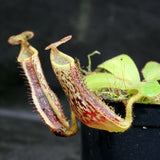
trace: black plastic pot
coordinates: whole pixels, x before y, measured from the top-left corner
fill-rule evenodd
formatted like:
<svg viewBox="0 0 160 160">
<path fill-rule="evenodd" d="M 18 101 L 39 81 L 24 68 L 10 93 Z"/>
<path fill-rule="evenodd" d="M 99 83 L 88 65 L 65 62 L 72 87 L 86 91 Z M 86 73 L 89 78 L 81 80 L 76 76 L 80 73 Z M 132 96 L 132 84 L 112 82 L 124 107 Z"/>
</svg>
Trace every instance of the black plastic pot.
<svg viewBox="0 0 160 160">
<path fill-rule="evenodd" d="M 148 104 L 135 104 L 134 107 L 134 119 L 132 127 L 125 132 L 123 133 L 110 133 L 106 131 L 99 130 L 93 129 L 88 127 L 83 124 L 81 126 L 82 150 L 82 160 L 159 160 L 160 158 L 160 105 Z M 121 111 L 121 105 L 116 104 L 119 111 L 120 109 Z"/>
</svg>

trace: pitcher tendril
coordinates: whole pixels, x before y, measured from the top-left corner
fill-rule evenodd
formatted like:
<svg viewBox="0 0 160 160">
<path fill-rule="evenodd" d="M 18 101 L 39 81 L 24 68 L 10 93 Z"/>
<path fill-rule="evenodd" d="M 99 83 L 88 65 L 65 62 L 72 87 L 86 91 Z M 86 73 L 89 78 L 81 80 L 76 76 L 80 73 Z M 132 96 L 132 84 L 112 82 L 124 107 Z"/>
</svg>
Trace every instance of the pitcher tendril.
<svg viewBox="0 0 160 160">
<path fill-rule="evenodd" d="M 53 70 L 61 85 L 66 95 L 70 105 L 71 113 L 71 126 L 63 112 L 62 107 L 55 93 L 50 88 L 44 76 L 38 55 L 38 51 L 27 42 L 34 36 L 33 32 L 27 31 L 18 35 L 12 36 L 9 38 L 8 42 L 13 45 L 21 44 L 20 52 L 17 60 L 21 65 L 28 80 L 31 90 L 33 101 L 38 112 L 44 121 L 49 127 L 54 134 L 61 136 L 70 136 L 75 135 L 78 129 L 76 117 L 86 125 L 92 128 L 104 130 L 111 132 L 124 132 L 131 126 L 133 119 L 132 107 L 135 102 L 144 103 L 148 102 L 153 103 L 160 103 L 160 86 L 157 80 L 160 80 L 160 76 L 154 72 L 154 78 L 147 75 L 146 73 L 151 71 L 151 68 L 156 65 L 160 72 L 160 65 L 151 62 L 143 69 L 144 77 L 145 77 L 144 81 L 140 81 L 138 70 L 130 57 L 126 55 L 120 55 L 99 65 L 95 71 L 91 71 L 91 56 L 100 53 L 96 51 L 88 55 L 88 67 L 85 75 L 82 74 L 83 70 L 79 68 L 80 65 L 70 56 L 58 50 L 58 46 L 70 40 L 73 36 L 68 36 L 46 47 L 46 50 L 50 49 L 50 58 Z M 114 110 L 109 105 L 105 104 L 103 100 L 106 96 L 106 100 L 117 100 L 123 102 L 126 108 L 126 114 L 124 118 L 116 114 Z M 127 66 L 125 73 L 123 66 Z"/>
<path fill-rule="evenodd" d="M 98 51 L 95 51 L 89 54 L 88 55 L 88 67 L 87 65 L 88 72 L 91 72 L 91 56 L 95 55 L 96 54 L 102 54 Z"/>
</svg>

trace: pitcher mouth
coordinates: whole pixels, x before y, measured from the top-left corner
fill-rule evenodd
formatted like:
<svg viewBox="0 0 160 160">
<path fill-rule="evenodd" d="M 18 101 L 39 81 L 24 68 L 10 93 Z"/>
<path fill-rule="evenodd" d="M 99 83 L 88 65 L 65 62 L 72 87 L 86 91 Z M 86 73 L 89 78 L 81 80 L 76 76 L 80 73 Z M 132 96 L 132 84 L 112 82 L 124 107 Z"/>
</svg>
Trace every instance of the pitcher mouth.
<svg viewBox="0 0 160 160">
<path fill-rule="evenodd" d="M 71 56 L 67 56 L 69 55 L 63 53 L 60 51 L 59 51 L 57 47 L 62 44 L 68 41 L 72 38 L 71 34 L 70 36 L 68 36 L 64 38 L 57 42 L 53 43 L 45 48 L 45 50 L 47 50 L 51 49 L 51 53 L 50 56 L 52 65 L 59 67 L 63 67 L 67 66 L 75 61 L 74 60 Z"/>
<path fill-rule="evenodd" d="M 38 51 L 28 43 L 29 44 L 25 44 L 21 43 L 21 48 L 20 53 L 17 59 L 18 62 L 21 62 L 26 61 L 24 62 L 30 61 L 30 59 L 37 56 L 38 55 Z"/>
<path fill-rule="evenodd" d="M 8 43 L 11 43 L 9 44 L 14 45 L 21 44 L 21 47 L 19 55 L 17 59 L 18 62 L 27 61 L 29 61 L 31 57 L 36 56 L 38 55 L 38 51 L 33 47 L 29 44 L 28 40 L 32 38 L 33 38 L 34 34 L 34 33 L 30 31 L 27 31 L 23 32 L 20 34 L 12 36 L 8 39 Z"/>
</svg>

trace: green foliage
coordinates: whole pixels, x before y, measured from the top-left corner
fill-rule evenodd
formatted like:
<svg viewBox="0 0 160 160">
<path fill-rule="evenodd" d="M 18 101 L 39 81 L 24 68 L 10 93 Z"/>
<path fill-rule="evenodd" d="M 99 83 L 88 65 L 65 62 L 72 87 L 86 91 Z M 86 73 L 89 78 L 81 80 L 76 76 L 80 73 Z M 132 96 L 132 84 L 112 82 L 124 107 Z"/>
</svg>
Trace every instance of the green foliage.
<svg viewBox="0 0 160 160">
<path fill-rule="evenodd" d="M 110 72 L 111 73 L 116 77 L 120 79 L 123 79 L 129 81 L 131 84 L 136 82 L 140 82 L 140 78 L 138 70 L 134 62 L 133 61 L 128 55 L 123 54 L 121 55 L 120 55 L 111 59 L 106 61 L 98 66 L 98 68 L 100 68 L 105 69 L 105 70 Z"/>
<path fill-rule="evenodd" d="M 142 71 L 144 77 L 146 81 L 159 80 L 160 80 L 160 64 L 156 62 L 151 62 L 153 61 L 147 63 Z"/>
<path fill-rule="evenodd" d="M 143 69 L 142 72 L 144 79 L 142 82 L 140 79 L 140 75 L 138 70 L 137 67 L 134 62 L 128 55 L 122 54 L 106 61 L 98 66 L 97 68 L 94 72 L 88 71 L 85 77 L 85 82 L 88 88 L 94 91 L 94 93 L 103 98 L 107 100 L 123 101 L 124 102 L 128 100 L 131 97 L 138 93 L 142 96 L 141 100 L 139 100 L 139 103 L 160 103 L 159 98 L 160 100 L 160 86 L 158 82 L 159 79 L 160 81 L 160 64 L 156 62 L 148 62 Z M 88 68 L 91 68 L 91 63 L 90 61 L 89 65 L 90 65 Z"/>
</svg>

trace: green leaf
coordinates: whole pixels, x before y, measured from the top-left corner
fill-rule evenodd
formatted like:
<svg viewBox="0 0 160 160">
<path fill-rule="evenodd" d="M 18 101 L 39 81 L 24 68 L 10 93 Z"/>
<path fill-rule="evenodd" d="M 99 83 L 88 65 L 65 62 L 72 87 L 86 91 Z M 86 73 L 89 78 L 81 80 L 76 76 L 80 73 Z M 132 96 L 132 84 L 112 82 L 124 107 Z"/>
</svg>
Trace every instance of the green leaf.
<svg viewBox="0 0 160 160">
<path fill-rule="evenodd" d="M 116 78 L 115 76 L 109 73 L 98 73 L 94 72 L 91 74 L 86 76 L 85 78 L 85 82 L 88 88 L 91 89 L 109 88 L 115 88 L 120 89 L 124 90 L 122 89 L 127 89 L 129 88 L 131 84 L 130 82 L 123 79 Z"/>
<path fill-rule="evenodd" d="M 134 85 L 129 91 L 130 94 L 136 90 L 143 96 L 146 97 L 153 97 L 158 95 L 159 93 L 160 95 L 160 86 L 158 82 L 156 81 L 150 81 L 148 82 L 140 82 Z"/>
<path fill-rule="evenodd" d="M 148 62 L 145 66 L 142 71 L 142 73 L 146 81 L 159 80 L 160 80 L 160 63 L 155 62 L 151 61 L 152 62 Z"/>
<path fill-rule="evenodd" d="M 98 68 L 101 68 L 106 70 L 110 72 L 114 75 L 115 75 L 115 77 L 129 81 L 133 84 L 139 82 L 140 82 L 140 78 L 138 70 L 134 62 L 133 61 L 128 55 L 123 54 L 121 55 L 120 55 L 111 59 L 106 61 L 98 66 Z"/>
</svg>

